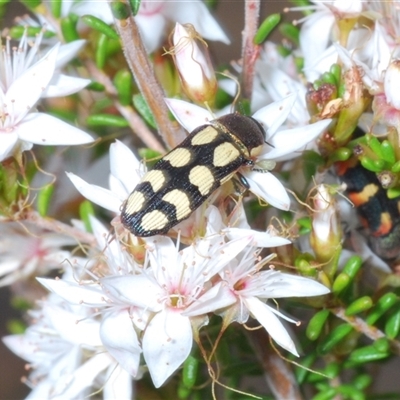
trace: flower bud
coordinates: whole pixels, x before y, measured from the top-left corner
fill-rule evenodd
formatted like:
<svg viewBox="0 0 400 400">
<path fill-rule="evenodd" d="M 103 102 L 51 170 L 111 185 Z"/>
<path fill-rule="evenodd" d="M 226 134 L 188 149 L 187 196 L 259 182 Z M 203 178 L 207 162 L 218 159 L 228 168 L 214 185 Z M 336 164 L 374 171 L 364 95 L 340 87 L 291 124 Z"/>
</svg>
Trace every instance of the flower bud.
<svg viewBox="0 0 400 400">
<path fill-rule="evenodd" d="M 173 35 L 173 47 L 170 54 L 173 54 L 176 67 L 179 73 L 182 86 L 185 92 L 190 99 L 198 103 L 213 103 L 217 88 L 217 82 L 213 68 L 208 54 L 208 50 L 206 44 L 196 31 L 192 25 L 188 24 L 184 26 L 177 23 Z"/>
<path fill-rule="evenodd" d="M 326 185 L 319 185 L 316 189 L 316 193 L 313 197 L 312 231 L 310 239 L 312 247 L 319 261 L 324 263 L 333 260 L 341 248 L 341 234 L 340 225 L 338 219 L 335 201 L 327 189 Z"/>
</svg>

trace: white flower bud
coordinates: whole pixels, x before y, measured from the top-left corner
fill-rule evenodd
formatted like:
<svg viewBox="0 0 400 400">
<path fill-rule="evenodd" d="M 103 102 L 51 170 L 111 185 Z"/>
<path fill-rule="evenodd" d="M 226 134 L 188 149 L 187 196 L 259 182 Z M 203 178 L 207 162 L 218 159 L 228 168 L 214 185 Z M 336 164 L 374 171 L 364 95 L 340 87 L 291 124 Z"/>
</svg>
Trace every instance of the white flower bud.
<svg viewBox="0 0 400 400">
<path fill-rule="evenodd" d="M 172 52 L 174 56 L 174 60 L 178 71 L 183 88 L 188 97 L 192 100 L 199 103 L 212 102 L 216 93 L 217 87 L 217 83 L 214 71 L 208 55 L 208 50 L 203 40 L 198 35 L 192 25 L 188 25 L 182 26 L 177 22 L 173 36 L 173 48 Z"/>
</svg>

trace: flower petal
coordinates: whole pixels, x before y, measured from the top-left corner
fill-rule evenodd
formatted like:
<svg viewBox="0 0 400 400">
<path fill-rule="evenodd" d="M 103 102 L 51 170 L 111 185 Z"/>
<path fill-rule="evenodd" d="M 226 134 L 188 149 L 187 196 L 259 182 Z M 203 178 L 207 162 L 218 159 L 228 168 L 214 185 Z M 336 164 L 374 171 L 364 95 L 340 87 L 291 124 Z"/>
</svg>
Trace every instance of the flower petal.
<svg viewBox="0 0 400 400">
<path fill-rule="evenodd" d="M 192 346 L 193 339 L 192 330 L 189 318 L 181 315 L 180 313 L 173 310 L 167 309 L 156 314 L 149 324 L 144 334 L 143 341 L 143 354 L 154 384 L 156 388 L 160 387 L 185 360 L 190 353 Z"/>
<path fill-rule="evenodd" d="M 100 333 L 101 339 L 104 345 L 110 353 L 128 373 L 135 377 L 139 368 L 141 350 L 135 329 L 129 316 L 129 312 L 125 309 L 118 312 L 111 312 L 105 315 L 101 324 Z"/>
<path fill-rule="evenodd" d="M 226 44 L 230 43 L 228 38 L 210 12 L 204 3 L 198 0 L 192 0 L 189 2 L 180 2 L 166 1 L 163 12 L 170 20 L 185 24 L 189 23 L 193 25 L 198 32 L 203 38 L 216 41 L 220 41 Z"/>
<path fill-rule="evenodd" d="M 290 337 L 287 331 L 283 325 L 278 318 L 274 315 L 266 304 L 254 297 L 250 297 L 246 298 L 243 298 L 243 303 L 244 302 L 251 313 L 264 327 L 273 339 L 275 341 L 282 347 L 293 354 L 299 356 L 296 350 L 294 343 Z"/>
<path fill-rule="evenodd" d="M 77 92 L 81 90 L 87 86 L 92 80 L 74 77 L 61 74 L 58 74 L 53 78 L 47 88 L 42 94 L 41 98 L 46 98 L 66 96 Z"/>
<path fill-rule="evenodd" d="M 145 275 L 135 275 L 133 276 L 113 276 L 104 278 L 100 280 L 106 292 L 121 302 L 131 304 L 152 311 L 160 311 L 161 305 L 158 300 L 162 295 L 162 289 Z"/>
<path fill-rule="evenodd" d="M 166 21 L 164 16 L 158 13 L 142 15 L 141 11 L 141 7 L 138 14 L 136 15 L 135 20 L 139 28 L 147 53 L 152 53 L 159 47 L 164 36 L 165 29 L 166 25 Z"/>
<path fill-rule="evenodd" d="M 261 123 L 267 133 L 267 140 L 269 143 L 271 137 L 283 123 L 287 118 L 291 111 L 294 104 L 296 100 L 297 94 L 292 94 L 281 100 L 276 101 L 262 108 L 254 113 L 253 118 L 254 118 Z"/>
<path fill-rule="evenodd" d="M 96 287 L 87 285 L 85 286 L 59 279 L 59 280 L 40 278 L 35 278 L 50 291 L 58 295 L 70 303 L 78 305 L 87 304 L 93 306 L 103 307 L 107 305 L 107 298 L 104 292 L 100 291 L 96 285 Z"/>
<path fill-rule="evenodd" d="M 206 314 L 226 307 L 231 305 L 235 303 L 237 299 L 233 293 L 229 289 L 224 282 L 220 282 L 207 291 L 202 296 L 195 300 L 193 304 L 186 308 L 182 315 L 191 317 Z"/>
<path fill-rule="evenodd" d="M 102 342 L 101 343 L 99 332 L 100 324 L 96 321 L 92 319 L 83 319 L 78 322 L 79 315 L 68 311 L 52 304 L 48 304 L 43 309 L 43 311 L 51 325 L 65 341 L 73 344 L 87 346 L 101 346 Z"/>
<path fill-rule="evenodd" d="M 12 83 L 6 94 L 5 103 L 9 113 L 13 115 L 13 119 L 12 123 L 15 124 L 22 120 L 31 109 L 33 108 L 52 78 L 54 73 L 56 59 L 59 47 L 59 45 L 56 45 L 41 59 L 27 70 L 17 79 Z M 44 125 L 37 128 L 38 132 L 46 126 Z"/>
<path fill-rule="evenodd" d="M 204 108 L 198 106 L 187 102 L 182 100 L 174 99 L 170 98 L 166 98 L 165 101 L 170 110 L 181 125 L 189 132 L 202 125 L 207 124 L 214 118 L 209 111 Z"/>
<path fill-rule="evenodd" d="M 28 115 L 17 125 L 17 131 L 19 138 L 35 144 L 44 145 L 76 145 L 90 143 L 94 140 L 89 134 L 71 125 L 64 122 L 59 119 L 46 114 L 34 112 Z"/>
<path fill-rule="evenodd" d="M 133 391 L 132 377 L 127 371 L 119 366 L 111 365 L 105 375 L 109 377 L 106 382 L 103 388 L 103 400 L 113 400 L 117 399 L 122 400 L 130 400 L 136 398 Z"/>
<path fill-rule="evenodd" d="M 139 183 L 140 177 L 140 172 L 144 169 L 142 165 L 130 149 L 125 144 L 117 140 L 110 145 L 110 170 L 112 175 L 122 183 L 126 191 L 127 196 L 135 187 Z"/>
<path fill-rule="evenodd" d="M 58 52 L 56 62 L 56 68 L 61 68 L 75 57 L 79 51 L 83 48 L 86 43 L 86 40 L 77 40 L 61 45 Z M 90 6 L 93 12 L 93 7 L 91 4 Z M 96 7 L 97 8 L 99 4 L 97 4 Z M 107 8 L 109 8 L 107 4 Z M 93 13 L 90 14 L 93 15 Z"/>
<path fill-rule="evenodd" d="M 328 126 L 331 122 L 330 118 L 325 120 L 322 120 L 312 124 L 293 129 L 282 130 L 276 133 L 273 137 L 267 140 L 273 148 L 269 147 L 267 152 L 259 156 L 259 159 L 273 159 L 275 160 L 296 151 L 301 151 L 305 146 L 321 134 Z"/>
<path fill-rule="evenodd" d="M 18 140 L 18 135 L 17 135 L 14 130 L 13 132 L 0 132 L 0 162 L 13 155 L 13 152 Z"/>
<path fill-rule="evenodd" d="M 79 192 L 86 198 L 96 204 L 97 204 L 106 209 L 119 214 L 121 205 L 123 200 L 118 197 L 112 192 L 99 186 L 89 184 L 75 174 L 66 172 L 66 174 L 71 181 Z"/>
<path fill-rule="evenodd" d="M 273 206 L 283 210 L 288 210 L 290 207 L 290 200 L 285 188 L 282 184 L 273 174 L 269 173 L 261 173 L 249 171 L 243 171 L 242 174 L 246 179 L 250 186 L 250 190 L 255 194 L 263 199 Z"/>
<path fill-rule="evenodd" d="M 268 281 L 268 286 L 265 298 L 302 297 L 309 297 L 323 295 L 329 293 L 330 289 L 315 280 L 296 275 L 288 274 L 277 271 L 270 270 L 261 272 L 261 274 L 272 275 L 267 277 Z M 257 297 L 264 297 L 262 293 L 258 293 Z"/>
<path fill-rule="evenodd" d="M 241 237 L 246 236 L 253 235 L 253 245 L 257 247 L 264 247 L 266 248 L 271 247 L 275 247 L 284 245 L 292 243 L 291 241 L 285 238 L 271 235 L 268 231 L 266 232 L 257 231 L 249 229 L 230 227 L 222 230 L 227 233 L 228 238 L 231 240 L 237 239 Z"/>
</svg>

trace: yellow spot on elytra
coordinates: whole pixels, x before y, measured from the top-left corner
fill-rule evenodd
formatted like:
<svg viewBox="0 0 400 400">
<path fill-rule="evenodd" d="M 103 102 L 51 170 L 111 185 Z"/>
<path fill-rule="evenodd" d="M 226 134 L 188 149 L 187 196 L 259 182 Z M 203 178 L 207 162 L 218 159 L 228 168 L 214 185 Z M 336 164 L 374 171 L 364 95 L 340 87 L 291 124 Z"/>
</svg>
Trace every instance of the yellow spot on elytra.
<svg viewBox="0 0 400 400">
<path fill-rule="evenodd" d="M 229 164 L 240 156 L 240 152 L 239 151 L 234 145 L 228 142 L 225 142 L 216 147 L 214 151 L 213 164 L 216 167 L 221 167 L 225 166 Z"/>
<path fill-rule="evenodd" d="M 138 191 L 134 191 L 128 198 L 127 203 L 125 208 L 125 212 L 128 214 L 132 214 L 136 213 L 141 210 L 145 202 L 145 197 L 142 193 Z"/>
<path fill-rule="evenodd" d="M 190 162 L 192 153 L 191 152 L 191 151 L 185 148 L 176 148 L 166 155 L 163 159 L 169 161 L 172 166 L 175 167 L 182 167 L 186 165 Z"/>
<path fill-rule="evenodd" d="M 252 149 L 251 150 L 250 154 L 251 156 L 252 157 L 256 157 L 261 154 L 263 147 L 263 145 L 261 145 L 256 147 Z"/>
<path fill-rule="evenodd" d="M 162 229 L 167 225 L 168 221 L 168 219 L 166 215 L 162 212 L 158 210 L 154 210 L 144 215 L 141 222 L 141 227 L 145 230 L 149 231 Z"/>
<path fill-rule="evenodd" d="M 190 200 L 187 194 L 183 191 L 178 189 L 174 189 L 163 196 L 163 200 L 169 203 L 174 205 L 176 208 L 176 219 L 180 220 L 186 217 L 191 213 L 190 204 Z"/>
<path fill-rule="evenodd" d="M 160 190 L 163 186 L 165 182 L 165 177 L 163 172 L 159 170 L 152 170 L 148 172 L 147 172 L 144 177 L 143 176 L 142 182 L 149 182 L 154 192 L 156 192 Z"/>
<path fill-rule="evenodd" d="M 210 143 L 215 140 L 215 139 L 218 135 L 218 131 L 213 127 L 212 126 L 208 126 L 198 133 L 192 138 L 191 143 L 194 146 L 198 145 L 202 145 Z"/>
<path fill-rule="evenodd" d="M 387 234 L 390 232 L 393 226 L 392 220 L 390 214 L 387 212 L 385 212 L 381 214 L 381 219 L 380 217 L 381 223 L 378 230 L 375 232 L 374 233 L 375 236 L 379 236 Z"/>
<path fill-rule="evenodd" d="M 370 183 L 364 187 L 362 191 L 357 193 L 353 192 L 348 194 L 348 196 L 353 203 L 357 207 L 368 202 L 370 198 L 374 196 L 377 192 L 379 189 L 377 185 L 372 183 Z"/>
<path fill-rule="evenodd" d="M 189 179 L 190 183 L 198 187 L 198 189 L 203 196 L 205 196 L 209 194 L 213 185 L 215 180 L 211 171 L 205 166 L 197 166 L 192 168 L 189 175 Z"/>
</svg>

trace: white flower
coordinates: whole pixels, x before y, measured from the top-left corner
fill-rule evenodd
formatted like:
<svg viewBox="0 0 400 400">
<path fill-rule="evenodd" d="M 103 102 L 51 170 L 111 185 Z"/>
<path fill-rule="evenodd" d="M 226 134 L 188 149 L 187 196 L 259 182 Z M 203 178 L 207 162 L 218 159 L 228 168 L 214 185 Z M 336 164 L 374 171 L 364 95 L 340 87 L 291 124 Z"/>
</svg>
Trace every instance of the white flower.
<svg viewBox="0 0 400 400">
<path fill-rule="evenodd" d="M 308 143 L 316 138 L 329 124 L 331 120 L 325 120 L 303 127 L 279 131 L 278 129 L 288 116 L 292 108 L 295 99 L 294 95 L 271 104 L 257 111 L 253 116 L 263 127 L 266 133 L 266 143 L 258 160 L 267 161 L 274 161 L 280 159 L 288 154 L 301 149 Z M 289 209 L 290 201 L 286 190 L 277 178 L 269 172 L 261 173 L 244 169 L 240 171 L 249 184 L 251 191 L 275 207 L 286 210 Z M 186 130 L 191 131 L 201 125 L 206 124 L 216 118 L 207 110 L 192 104 L 176 99 L 166 99 L 167 104 L 174 116 Z"/>
<path fill-rule="evenodd" d="M 361 0 L 336 0 L 332 1 L 311 1 L 315 5 L 291 8 L 292 11 L 311 10 L 316 11 L 300 20 L 296 23 L 304 22 L 301 27 L 299 41 L 300 39 L 300 48 L 304 57 L 304 71 L 308 81 L 312 82 L 320 76 L 323 72 L 328 71 L 331 65 L 336 62 L 337 55 L 331 43 L 337 41 L 339 29 L 335 29 L 336 19 L 355 18 L 362 12 L 362 4 Z"/>
<path fill-rule="evenodd" d="M 66 77 L 58 72 L 59 62 L 66 62 L 77 50 L 77 46 L 71 46 L 60 52 L 60 44 L 56 45 L 38 60 L 37 54 L 39 47 L 41 36 L 37 38 L 34 46 L 28 51 L 27 37 L 24 35 L 20 42 L 19 47 L 11 52 L 9 41 L 2 50 L 1 57 L 2 57 L 0 75 L 0 161 L 20 152 L 30 149 L 33 144 L 48 145 L 72 145 L 88 143 L 93 141 L 90 135 L 52 116 L 35 111 L 35 105 L 41 97 L 70 94 L 89 84 L 88 80 L 73 81 L 77 78 Z M 72 85 L 73 91 L 67 86 Z"/>
<path fill-rule="evenodd" d="M 79 177 L 72 173 L 67 173 L 67 175 L 80 193 L 89 200 L 112 212 L 119 214 L 121 206 L 128 196 L 139 182 L 142 175 L 142 166 L 135 156 L 126 145 L 118 140 L 110 146 L 110 171 L 109 182 L 110 190 L 94 185 L 88 183 Z"/>
<path fill-rule="evenodd" d="M 293 342 L 286 330 L 276 315 L 290 322 L 296 322 L 267 304 L 266 300 L 287 297 L 305 297 L 323 295 L 329 293 L 329 289 L 317 282 L 307 278 L 283 273 L 274 270 L 260 271 L 268 258 L 258 262 L 256 248 L 249 246 L 240 260 L 227 265 L 220 273 L 223 284 L 220 287 L 217 299 L 213 300 L 217 304 L 225 304 L 224 308 L 219 312 L 230 322 L 236 321 L 240 323 L 246 323 L 250 314 L 259 321 L 277 343 L 284 348 L 294 354 L 298 355 Z M 189 316 L 198 311 L 199 305 L 195 304 L 184 313 Z M 209 311 L 203 307 L 202 312 Z"/>
<path fill-rule="evenodd" d="M 160 387 L 165 381 L 183 362 L 189 354 L 192 347 L 193 337 L 191 319 L 195 318 L 201 327 L 209 321 L 200 308 L 197 313 L 192 312 L 191 318 L 184 315 L 185 310 L 193 304 L 203 304 L 207 302 L 209 311 L 216 310 L 224 304 L 213 300 L 220 289 L 220 285 L 212 286 L 210 280 L 251 241 L 249 237 L 225 243 L 221 240 L 217 241 L 200 240 L 196 244 L 179 251 L 170 238 L 158 236 L 148 240 L 148 253 L 150 266 L 140 275 L 103 278 L 101 282 L 103 286 L 113 298 L 130 305 L 145 309 L 153 314 L 149 319 L 143 335 L 143 355 L 155 386 Z"/>
<path fill-rule="evenodd" d="M 60 268 L 62 263 L 69 257 L 70 252 L 61 250 L 63 246 L 77 245 L 77 241 L 72 238 L 61 234 L 44 231 L 38 228 L 34 224 L 26 223 L 23 226 L 14 222 L 2 222 L 0 225 L 0 286 L 10 285 L 20 280 L 35 276 L 46 275 L 49 271 Z"/>
<path fill-rule="evenodd" d="M 99 326 L 99 335 L 102 344 L 123 369 L 133 377 L 137 377 L 139 373 L 139 368 L 141 349 L 136 331 L 143 330 L 147 323 L 149 314 L 146 310 L 135 307 L 98 284 L 98 280 L 87 280 L 79 282 L 67 277 L 57 280 L 38 278 L 39 282 L 49 290 L 79 310 L 80 308 L 92 310 L 93 314 L 99 315 L 101 319 Z M 108 232 L 100 222 L 92 217 L 91 225 L 98 242 L 98 247 L 102 253 L 85 265 L 90 271 L 91 276 L 101 275 L 116 278 L 122 277 L 126 279 L 133 274 L 140 274 L 141 270 L 132 260 L 128 253 L 122 250 L 120 243 L 115 240 L 108 244 L 107 237 Z"/>
<path fill-rule="evenodd" d="M 111 385 L 120 384 L 119 393 L 125 398 L 130 398 L 132 392 L 130 379 L 125 378 L 129 375 L 118 366 L 110 355 L 105 353 L 99 334 L 100 323 L 91 317 L 88 310 L 71 306 L 65 303 L 61 303 L 58 297 L 51 294 L 48 299 L 42 303 L 42 309 L 30 312 L 33 322 L 24 334 L 7 336 L 3 338 L 3 342 L 16 354 L 30 363 L 30 374 L 26 382 L 32 389 L 28 399 L 83 399 L 102 387 L 99 383 L 104 381 L 104 392 L 111 393 L 115 390 Z"/>
</svg>

